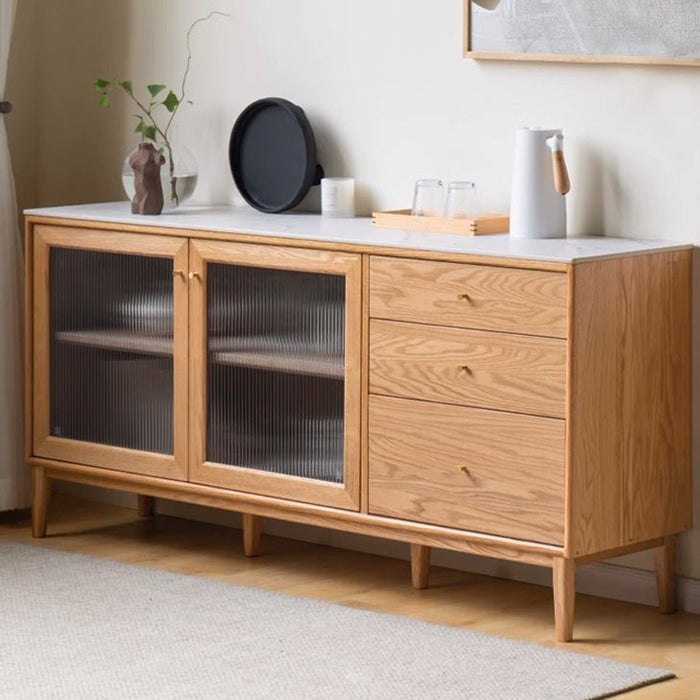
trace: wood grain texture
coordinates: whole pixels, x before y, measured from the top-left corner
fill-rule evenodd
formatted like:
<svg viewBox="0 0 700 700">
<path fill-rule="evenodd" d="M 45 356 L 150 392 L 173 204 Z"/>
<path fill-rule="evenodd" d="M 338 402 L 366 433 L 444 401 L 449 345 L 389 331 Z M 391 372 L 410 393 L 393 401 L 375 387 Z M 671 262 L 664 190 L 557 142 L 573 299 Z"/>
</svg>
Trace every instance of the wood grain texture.
<svg viewBox="0 0 700 700">
<path fill-rule="evenodd" d="M 51 488 L 51 482 L 44 467 L 37 466 L 32 469 L 32 507 L 31 511 L 32 529 L 32 537 L 39 538 L 45 537 L 47 526 L 47 511 L 50 498 Z"/>
<path fill-rule="evenodd" d="M 655 538 L 655 539 L 632 543 L 624 546 L 608 550 L 596 551 L 595 553 L 577 557 L 575 560 L 577 565 L 580 565 L 606 559 L 618 557 L 648 549 L 653 549 L 663 546 L 664 538 Z"/>
<path fill-rule="evenodd" d="M 473 236 L 509 232 L 510 217 L 506 214 L 485 213 L 475 218 L 452 218 L 433 216 L 413 216 L 410 209 L 397 210 L 373 212 L 372 217 L 373 225 L 382 228 L 390 228 L 408 231 L 424 231 L 434 233 L 449 233 Z"/>
<path fill-rule="evenodd" d="M 37 223 L 34 228 L 34 235 L 42 240 L 46 245 L 84 250 L 103 251 L 158 257 L 175 257 L 187 242 L 187 232 L 171 230 L 169 236 L 148 236 L 140 228 L 134 233 L 126 233 L 123 226 L 113 231 L 92 222 L 87 228 L 68 225 L 64 220 L 61 225 L 53 225 Z"/>
<path fill-rule="evenodd" d="M 674 536 L 668 536 L 663 539 L 663 544 L 654 551 L 657 586 L 660 613 L 674 613 L 676 609 L 675 590 L 675 568 L 676 540 Z"/>
<path fill-rule="evenodd" d="M 411 543 L 410 548 L 411 572 L 412 586 L 416 589 L 424 589 L 428 587 L 429 579 L 431 548 L 420 544 Z"/>
<path fill-rule="evenodd" d="M 33 457 L 29 460 L 31 465 L 45 467 L 48 478 L 122 490 L 228 510 L 241 511 L 260 516 L 280 519 L 401 541 L 409 541 L 434 547 L 449 549 L 547 567 L 551 567 L 552 557 L 562 556 L 563 548 L 559 546 L 470 531 L 462 531 L 440 526 L 370 515 L 348 510 L 197 484 L 152 477 Z"/>
<path fill-rule="evenodd" d="M 575 585 L 576 565 L 573 560 L 564 558 L 554 558 L 553 563 L 553 592 L 555 627 L 555 637 L 558 642 L 570 642 L 573 638 L 573 632 L 575 605 Z"/>
<path fill-rule="evenodd" d="M 192 408 L 190 416 L 190 454 L 189 479 L 199 483 L 357 510 L 360 506 L 360 445 L 362 326 L 362 302 L 361 257 L 357 255 L 314 250 L 205 241 L 192 241 L 190 253 L 190 309 L 192 317 L 190 340 Z M 207 434 L 207 341 L 206 314 L 207 266 L 213 262 L 338 275 L 345 277 L 345 328 L 344 465 L 343 484 L 338 484 L 212 462 L 207 457 L 205 438 Z"/>
<path fill-rule="evenodd" d="M 370 372 L 369 363 L 370 346 L 369 315 L 369 256 L 362 255 L 362 307 L 361 311 L 362 335 L 361 360 L 360 427 L 360 510 L 363 514 L 368 512 L 369 483 L 368 458 L 368 411 Z"/>
<path fill-rule="evenodd" d="M 24 460 L 28 460 L 32 453 L 34 432 L 33 421 L 34 375 L 34 247 L 33 225 L 27 220 L 25 224 L 24 273 L 24 345 L 23 351 L 24 355 Z"/>
<path fill-rule="evenodd" d="M 260 546 L 262 531 L 262 518 L 258 516 L 243 512 L 242 517 L 243 540 L 244 546 L 244 555 L 247 557 L 254 557 L 260 555 Z"/>
<path fill-rule="evenodd" d="M 570 419 L 572 426 L 569 469 L 571 473 L 569 555 L 575 557 L 679 532 L 691 525 L 690 416 L 690 254 L 689 250 L 584 263 L 573 267 Z"/>
<path fill-rule="evenodd" d="M 565 414 L 565 389 L 566 345 L 564 340 L 378 320 L 372 320 L 370 327 L 370 388 L 371 393 L 563 418 Z"/>
<path fill-rule="evenodd" d="M 371 396 L 369 421 L 370 475 L 370 513 L 554 544 L 563 543 L 564 461 L 564 422 L 560 420 L 376 396 Z"/>
<path fill-rule="evenodd" d="M 468 265 L 372 256 L 370 263 L 370 315 L 375 318 L 434 324 L 464 328 L 473 328 L 565 338 L 567 329 L 567 278 L 562 274 L 530 270 L 517 270 L 485 265 Z"/>
<path fill-rule="evenodd" d="M 30 404 L 32 412 L 32 419 L 24 428 L 32 428 L 30 454 L 35 454 L 36 447 L 42 443 L 50 434 L 50 420 L 49 416 L 50 404 L 50 361 L 49 346 L 50 342 L 49 269 L 50 247 L 42 235 L 37 234 L 33 236 L 32 285 L 31 307 L 32 337 L 33 342 L 31 350 L 32 384 L 32 399 Z"/>
</svg>

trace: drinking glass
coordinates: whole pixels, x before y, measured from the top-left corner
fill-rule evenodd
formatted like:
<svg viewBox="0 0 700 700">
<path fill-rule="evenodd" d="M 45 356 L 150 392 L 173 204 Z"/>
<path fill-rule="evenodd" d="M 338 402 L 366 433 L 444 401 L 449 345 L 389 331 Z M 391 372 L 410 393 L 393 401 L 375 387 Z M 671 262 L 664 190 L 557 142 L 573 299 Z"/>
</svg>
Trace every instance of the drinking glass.
<svg viewBox="0 0 700 700">
<path fill-rule="evenodd" d="M 475 183 L 470 181 L 456 181 L 449 183 L 447 193 L 444 215 L 447 218 L 470 219 L 477 219 L 480 213 Z"/>
<path fill-rule="evenodd" d="M 438 217 L 442 215 L 444 208 L 444 191 L 443 182 L 438 179 L 421 179 L 416 182 L 415 187 L 413 204 L 411 212 L 412 216 L 423 216 Z"/>
</svg>

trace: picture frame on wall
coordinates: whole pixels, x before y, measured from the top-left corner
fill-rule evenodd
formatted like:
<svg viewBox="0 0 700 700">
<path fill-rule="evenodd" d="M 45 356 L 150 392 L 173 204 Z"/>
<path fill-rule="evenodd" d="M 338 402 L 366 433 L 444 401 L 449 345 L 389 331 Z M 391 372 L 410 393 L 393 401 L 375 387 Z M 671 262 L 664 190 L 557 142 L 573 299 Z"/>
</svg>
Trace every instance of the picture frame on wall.
<svg viewBox="0 0 700 700">
<path fill-rule="evenodd" d="M 700 66 L 700 0 L 464 0 L 464 56 L 479 59 L 607 63 L 628 63 Z"/>
</svg>

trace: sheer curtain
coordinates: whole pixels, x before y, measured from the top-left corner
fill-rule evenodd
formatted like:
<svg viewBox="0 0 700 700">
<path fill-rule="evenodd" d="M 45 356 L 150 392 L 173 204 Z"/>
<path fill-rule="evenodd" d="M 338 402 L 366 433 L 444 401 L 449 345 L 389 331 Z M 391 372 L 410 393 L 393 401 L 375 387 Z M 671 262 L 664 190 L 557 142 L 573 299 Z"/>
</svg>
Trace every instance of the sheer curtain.
<svg viewBox="0 0 700 700">
<path fill-rule="evenodd" d="M 0 511 L 24 508 L 29 504 L 28 487 L 29 471 L 23 464 L 22 429 L 23 422 L 22 361 L 22 250 L 19 230 L 13 179 L 4 121 L 6 117 L 0 116 Z M 0 100 L 4 95 L 8 58 L 16 5 L 16 0 L 0 0 Z"/>
</svg>

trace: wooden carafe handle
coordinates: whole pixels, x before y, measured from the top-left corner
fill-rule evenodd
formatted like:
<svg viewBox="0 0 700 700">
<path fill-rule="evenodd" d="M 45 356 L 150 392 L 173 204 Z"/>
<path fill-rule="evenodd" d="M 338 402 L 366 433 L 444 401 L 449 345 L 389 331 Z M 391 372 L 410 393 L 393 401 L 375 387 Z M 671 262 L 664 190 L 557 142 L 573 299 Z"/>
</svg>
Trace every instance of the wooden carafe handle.
<svg viewBox="0 0 700 700">
<path fill-rule="evenodd" d="M 559 193 L 563 195 L 570 191 L 570 182 L 565 160 L 563 150 L 552 150 L 552 157 L 553 173 L 555 190 Z"/>
</svg>

